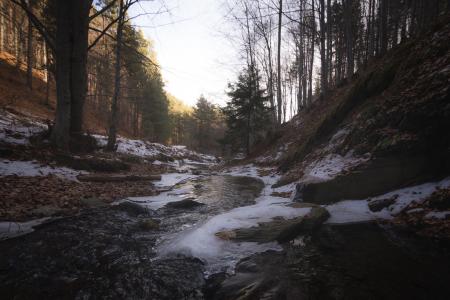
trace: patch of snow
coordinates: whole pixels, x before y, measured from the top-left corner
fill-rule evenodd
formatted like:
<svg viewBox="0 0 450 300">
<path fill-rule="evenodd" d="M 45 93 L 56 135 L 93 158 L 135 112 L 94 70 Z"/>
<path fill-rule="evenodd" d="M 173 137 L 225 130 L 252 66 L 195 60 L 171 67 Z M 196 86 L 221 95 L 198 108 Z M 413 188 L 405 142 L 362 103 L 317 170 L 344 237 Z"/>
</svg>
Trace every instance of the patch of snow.
<svg viewBox="0 0 450 300">
<path fill-rule="evenodd" d="M 63 178 L 71 180 L 76 181 L 76 176 L 80 174 L 85 174 L 88 172 L 81 171 L 77 171 L 69 168 L 63 167 L 55 167 L 46 165 L 42 165 L 35 161 L 13 161 L 5 159 L 0 159 L 0 176 L 16 175 L 19 176 L 41 176 L 54 175 Z"/>
<path fill-rule="evenodd" d="M 247 228 L 255 226 L 259 223 L 271 221 L 274 217 L 282 217 L 289 219 L 305 215 L 310 211 L 310 208 L 293 208 L 285 205 L 290 201 L 287 199 L 268 196 L 262 196 L 256 199 L 257 204 L 235 208 L 227 212 L 212 217 L 202 223 L 195 226 L 187 231 L 180 232 L 171 237 L 167 237 L 156 249 L 160 256 L 165 256 L 173 254 L 180 254 L 190 255 L 201 259 L 207 263 L 207 273 L 213 273 L 226 270 L 230 271 L 233 266 L 241 259 L 252 254 L 269 250 L 281 250 L 281 247 L 275 242 L 261 244 L 250 242 L 237 243 L 220 239 L 215 234 L 220 231 L 225 231 L 240 228 Z"/>
<path fill-rule="evenodd" d="M 421 212 L 425 209 L 421 208 L 416 208 L 414 209 L 410 209 L 405 212 L 409 214 L 414 213 Z"/>
<path fill-rule="evenodd" d="M 30 233 L 34 231 L 34 227 L 35 227 L 48 221 L 51 218 L 45 217 L 47 218 L 43 218 L 30 221 L 26 222 L 0 222 L 0 240 L 4 240 L 16 237 Z"/>
<path fill-rule="evenodd" d="M 294 208 L 286 205 L 291 203 L 289 199 L 273 196 L 269 196 L 275 191 L 281 192 L 289 189 L 292 185 L 274 189 L 270 186 L 277 181 L 280 176 L 266 168 L 259 168 L 252 165 L 247 165 L 230 168 L 224 173 L 225 175 L 238 176 L 248 176 L 260 179 L 266 184 L 260 196 L 255 199 L 255 204 L 236 208 L 210 218 L 192 227 L 164 238 L 156 249 L 160 256 L 164 256 L 181 253 L 199 258 L 206 262 L 207 274 L 223 271 L 232 271 L 235 264 L 241 259 L 252 254 L 269 250 L 281 250 L 281 247 L 276 242 L 257 244 L 259 243 L 247 242 L 237 243 L 220 239 L 215 234 L 220 231 L 224 231 L 255 226 L 259 223 L 271 221 L 274 217 L 282 217 L 289 219 L 305 215 L 310 211 L 310 208 Z M 267 176 L 258 176 L 258 170 L 264 170 Z"/>
<path fill-rule="evenodd" d="M 450 176 L 438 182 L 431 182 L 415 186 L 405 188 L 397 190 L 387 193 L 383 195 L 372 198 L 373 200 L 391 198 L 398 193 L 398 196 L 395 203 L 389 207 L 389 212 L 391 215 L 395 215 L 399 213 L 410 204 L 413 202 L 421 203 L 427 198 L 434 192 L 438 189 L 450 187 Z M 386 207 L 384 210 L 388 210 Z"/>
<path fill-rule="evenodd" d="M 0 141 L 11 144 L 28 144 L 31 136 L 35 134 L 43 131 L 47 129 L 47 125 L 33 120 L 31 117 L 20 116 L 10 113 L 6 111 L 0 111 Z"/>
<path fill-rule="evenodd" d="M 337 203 L 330 205 L 324 207 L 330 212 L 330 218 L 325 222 L 328 223 L 336 224 L 345 223 L 352 223 L 368 221 L 373 220 L 377 217 L 369 210 L 368 204 L 366 200 L 348 200 L 344 201 L 341 201 Z"/>
<path fill-rule="evenodd" d="M 329 154 L 323 158 L 319 160 L 312 163 L 305 168 L 304 175 L 301 181 L 322 181 L 329 180 L 335 177 L 339 174 L 348 169 L 352 167 L 360 164 L 368 160 L 368 158 L 358 157 L 360 158 L 354 157 L 352 150 L 344 156 L 337 154 Z"/>
<path fill-rule="evenodd" d="M 190 179 L 198 177 L 198 175 L 196 175 L 185 173 L 167 173 L 161 175 L 161 180 L 155 183 L 156 188 L 157 187 L 171 187 L 177 184 Z"/>
<path fill-rule="evenodd" d="M 147 208 L 152 210 L 156 210 L 164 207 L 167 203 L 172 202 L 179 201 L 184 199 L 193 194 L 193 186 L 190 185 L 179 188 L 172 188 L 182 182 L 198 177 L 197 175 L 188 174 L 184 173 L 168 173 L 166 174 L 162 174 L 162 180 L 154 185 L 160 188 L 170 189 L 169 191 L 165 191 L 156 196 L 128 197 L 126 200 L 137 203 Z"/>
<path fill-rule="evenodd" d="M 192 158 L 197 160 L 200 162 L 212 163 L 216 162 L 216 158 L 214 156 L 203 154 L 189 150 L 186 146 L 180 145 L 166 146 L 159 143 L 152 143 L 147 141 L 141 140 L 124 138 L 119 136 L 117 139 L 117 152 L 127 154 L 148 158 L 157 158 L 160 154 L 175 158 Z M 97 141 L 100 146 L 105 146 L 107 143 L 107 137 L 100 135 L 92 135 Z"/>
<path fill-rule="evenodd" d="M 183 190 L 178 193 L 175 189 L 172 193 L 168 192 L 163 192 L 156 196 L 136 197 L 130 197 L 125 200 L 137 203 L 142 206 L 152 210 L 156 210 L 163 207 L 170 202 L 174 202 L 182 200 L 186 198 L 190 194 Z"/>
<path fill-rule="evenodd" d="M 371 212 L 368 206 L 368 199 L 356 200 L 347 200 L 338 202 L 334 204 L 323 206 L 329 211 L 331 216 L 327 221 L 327 223 L 348 223 L 368 221 L 378 219 L 390 219 L 405 209 L 409 205 L 414 202 L 421 203 L 435 191 L 441 188 L 446 188 L 450 187 L 450 177 L 449 177 L 438 182 L 432 182 L 396 190 L 390 192 L 370 199 L 373 200 L 391 198 L 395 195 L 398 195 L 394 204 L 387 207 L 378 212 Z M 409 210 L 409 214 L 415 210 Z M 435 216 L 442 216 L 438 214 Z"/>
<path fill-rule="evenodd" d="M 425 218 L 431 219 L 433 218 L 443 220 L 450 216 L 450 211 L 434 211 L 427 213 L 425 216 Z"/>
</svg>

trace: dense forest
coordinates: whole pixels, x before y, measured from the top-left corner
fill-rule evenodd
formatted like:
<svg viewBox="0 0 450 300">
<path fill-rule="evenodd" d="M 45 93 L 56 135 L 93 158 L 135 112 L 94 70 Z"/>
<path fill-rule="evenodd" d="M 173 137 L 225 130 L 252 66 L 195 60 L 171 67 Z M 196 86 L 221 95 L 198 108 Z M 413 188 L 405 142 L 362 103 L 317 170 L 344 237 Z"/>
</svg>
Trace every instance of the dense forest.
<svg viewBox="0 0 450 300">
<path fill-rule="evenodd" d="M 59 147 L 69 147 L 70 139 L 83 133 L 84 115 L 88 112 L 100 120 L 109 136 L 108 149 L 114 150 L 117 132 L 158 142 L 185 144 L 192 148 L 215 153 L 243 152 L 250 153 L 252 147 L 301 110 L 307 109 L 316 101 L 322 99 L 335 87 L 339 87 L 368 66 L 372 60 L 399 44 L 426 31 L 435 19 L 449 11 L 448 1 L 401 0 L 395 1 L 379 0 L 357 1 L 347 0 L 281 1 L 231 0 L 226 2 L 229 8 L 227 19 L 235 31 L 228 39 L 238 46 L 245 66 L 235 83 L 230 83 L 227 91 L 230 101 L 225 107 L 219 108 L 201 96 L 193 109 L 184 106 L 164 90 L 164 81 L 152 44 L 134 24 L 127 11 L 139 1 L 87 1 L 77 2 L 2 0 L 0 10 L 0 50 L 15 55 L 17 68 L 23 67 L 26 71 L 28 88 L 32 89 L 33 70 L 40 71 L 47 84 L 47 100 L 53 83 L 57 87 L 55 121 L 51 140 Z M 70 11 L 71 22 L 63 10 Z M 71 51 L 76 53 L 76 57 L 70 57 Z"/>
<path fill-rule="evenodd" d="M 247 89 L 247 96 L 241 96 L 255 104 L 247 105 L 249 111 L 254 111 L 255 119 L 251 112 L 240 113 L 234 108 L 234 114 L 229 112 L 228 124 L 229 128 L 228 141 L 234 136 L 244 137 L 234 143 L 249 151 L 250 146 L 260 141 L 277 124 L 282 124 L 301 111 L 308 110 L 315 101 L 319 101 L 328 95 L 329 91 L 350 81 L 374 61 L 396 46 L 427 31 L 438 18 L 446 15 L 450 9 L 449 1 L 431 0 L 368 0 L 364 1 L 348 0 L 283 0 L 274 1 L 246 0 L 229 0 L 227 18 L 236 30 L 227 36 L 240 50 L 242 60 L 245 66 L 237 84 L 242 94 Z M 232 99 L 227 111 L 236 104 L 236 86 L 230 94 Z M 237 123 L 236 117 L 242 122 L 247 122 L 249 126 L 234 126 L 230 123 Z M 268 113 L 273 126 L 267 126 Z M 263 103 L 267 110 L 261 110 L 258 103 Z M 250 137 L 237 131 L 249 132 Z M 242 86 L 244 80 L 246 87 Z"/>
<path fill-rule="evenodd" d="M 52 134 L 54 143 L 60 146 L 68 147 L 68 136 L 76 136 L 86 130 L 84 119 L 85 114 L 93 115 L 110 137 L 108 148 L 113 151 L 117 132 L 155 142 L 185 144 L 194 149 L 217 153 L 222 151 L 218 141 L 223 134 L 221 114 L 218 108 L 201 96 L 197 106 L 190 108 L 164 90 L 164 84 L 156 54 L 152 47 L 152 42 L 144 37 L 142 31 L 133 26 L 132 19 L 126 11 L 138 1 L 86 1 L 82 4 L 75 2 L 62 4 L 57 1 L 17 1 L 1 0 L 0 5 L 0 52 L 6 52 L 16 57 L 16 69 L 23 68 L 26 72 L 26 82 L 29 89 L 33 89 L 33 72 L 39 74 L 47 84 L 47 104 L 52 104 L 51 91 L 55 84 L 57 90 L 55 127 Z M 70 66 L 60 72 L 76 72 L 77 80 L 67 82 L 66 92 L 62 92 L 63 75 L 58 75 L 58 58 L 71 52 L 70 47 L 83 47 L 87 50 L 76 59 L 80 65 Z M 61 15 L 57 9 L 69 9 L 73 12 L 74 24 L 59 24 L 57 17 Z M 80 45 L 57 40 L 71 34 L 80 28 L 84 28 L 84 37 L 80 37 Z M 60 26 L 73 26 L 73 28 L 64 28 L 69 32 L 59 32 Z"/>
</svg>

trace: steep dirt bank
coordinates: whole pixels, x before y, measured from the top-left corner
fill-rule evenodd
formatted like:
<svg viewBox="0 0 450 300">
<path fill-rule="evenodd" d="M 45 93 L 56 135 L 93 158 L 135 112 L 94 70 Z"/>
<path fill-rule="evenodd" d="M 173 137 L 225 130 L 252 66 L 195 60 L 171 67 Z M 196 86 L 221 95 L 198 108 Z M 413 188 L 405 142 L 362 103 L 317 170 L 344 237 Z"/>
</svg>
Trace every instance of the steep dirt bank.
<svg viewBox="0 0 450 300">
<path fill-rule="evenodd" d="M 270 142 L 271 146 L 262 154 L 251 160 L 257 164 L 276 166 L 283 175 L 276 186 L 282 186 L 293 182 L 297 184 L 294 200 L 324 204 L 329 204 L 352 199 L 367 199 L 368 203 L 372 198 L 403 187 L 440 180 L 450 175 L 450 136 L 447 131 L 450 126 L 450 46 L 448 42 L 450 35 L 450 23 L 446 20 L 418 39 L 409 41 L 393 49 L 381 58 L 373 60 L 365 71 L 357 74 L 348 83 L 332 91 L 327 97 L 314 103 L 308 111 L 302 111 L 281 129 Z M 391 205 L 400 201 L 388 198 L 378 210 L 393 209 Z M 449 223 L 447 216 L 448 207 L 436 210 L 441 214 L 440 222 Z M 428 211 L 428 206 L 421 207 L 422 200 L 415 200 L 415 207 Z M 412 206 L 406 206 L 403 212 Z"/>
</svg>

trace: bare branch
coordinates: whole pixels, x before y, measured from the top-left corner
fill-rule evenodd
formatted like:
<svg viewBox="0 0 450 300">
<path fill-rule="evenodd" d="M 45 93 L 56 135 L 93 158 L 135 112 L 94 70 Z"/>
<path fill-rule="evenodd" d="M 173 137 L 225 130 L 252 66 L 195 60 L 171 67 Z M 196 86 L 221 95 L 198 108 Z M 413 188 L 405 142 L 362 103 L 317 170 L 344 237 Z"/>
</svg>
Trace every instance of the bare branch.
<svg viewBox="0 0 450 300">
<path fill-rule="evenodd" d="M 110 9 L 110 8 L 114 6 L 117 0 L 112 0 L 111 3 L 110 3 L 104 7 L 100 10 L 95 13 L 91 16 L 89 18 L 90 21 L 94 19 L 98 16 L 102 14 L 106 11 Z"/>
</svg>

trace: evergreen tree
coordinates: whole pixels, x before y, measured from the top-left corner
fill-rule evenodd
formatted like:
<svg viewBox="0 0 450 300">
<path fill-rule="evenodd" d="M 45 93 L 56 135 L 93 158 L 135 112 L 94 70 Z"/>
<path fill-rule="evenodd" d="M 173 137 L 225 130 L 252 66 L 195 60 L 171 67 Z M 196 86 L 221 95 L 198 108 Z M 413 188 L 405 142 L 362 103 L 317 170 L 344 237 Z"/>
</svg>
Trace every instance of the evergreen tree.
<svg viewBox="0 0 450 300">
<path fill-rule="evenodd" d="M 193 116 L 196 120 L 197 126 L 196 138 L 197 144 L 198 149 L 211 149 L 214 141 L 213 132 L 213 124 L 216 118 L 216 113 L 214 105 L 207 100 L 202 94 L 195 105 Z"/>
<path fill-rule="evenodd" d="M 251 147 L 260 137 L 266 133 L 270 120 L 269 109 L 266 104 L 269 100 L 264 95 L 264 91 L 259 88 L 259 79 L 252 70 L 245 70 L 239 76 L 237 82 L 233 84 L 229 84 L 229 92 L 227 93 L 230 99 L 223 111 L 228 127 L 223 143 L 231 145 L 232 150 L 245 149 L 247 155 L 251 152 Z"/>
</svg>

